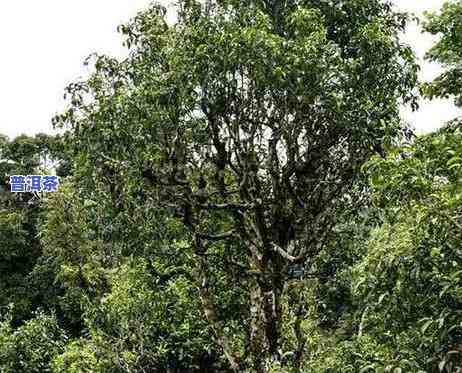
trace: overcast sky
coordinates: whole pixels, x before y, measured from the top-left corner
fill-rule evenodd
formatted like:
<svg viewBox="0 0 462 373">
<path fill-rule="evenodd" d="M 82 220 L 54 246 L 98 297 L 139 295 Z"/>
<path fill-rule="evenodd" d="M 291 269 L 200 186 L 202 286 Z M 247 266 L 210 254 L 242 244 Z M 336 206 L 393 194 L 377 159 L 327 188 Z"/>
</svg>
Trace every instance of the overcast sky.
<svg viewBox="0 0 462 373">
<path fill-rule="evenodd" d="M 85 73 L 82 62 L 92 52 L 123 56 L 124 52 L 116 27 L 130 18 L 149 4 L 148 0 L 0 0 L 0 133 L 13 137 L 21 133 L 34 134 L 40 132 L 51 132 L 51 119 L 55 113 L 63 108 L 63 92 L 66 85 Z M 442 123 L 455 117 L 458 112 L 450 101 L 437 101 L 433 102 L 422 102 L 420 112 L 412 114 L 404 112 L 403 116 L 415 126 L 419 132 L 427 132 L 436 128 Z M 443 0 L 394 0 L 400 8 L 420 14 L 425 9 L 440 9 Z M 420 58 L 432 44 L 432 39 L 428 36 L 422 36 L 415 25 L 407 33 L 406 40 L 414 45 Z M 431 79 L 439 72 L 438 66 L 423 64 L 422 79 Z"/>
</svg>

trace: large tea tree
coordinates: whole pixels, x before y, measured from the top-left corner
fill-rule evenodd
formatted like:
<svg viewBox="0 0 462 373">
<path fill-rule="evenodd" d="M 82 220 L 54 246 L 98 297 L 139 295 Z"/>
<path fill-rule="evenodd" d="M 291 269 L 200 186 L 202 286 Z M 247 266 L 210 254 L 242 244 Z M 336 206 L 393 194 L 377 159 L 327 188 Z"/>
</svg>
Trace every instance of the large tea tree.
<svg viewBox="0 0 462 373">
<path fill-rule="evenodd" d="M 153 6 L 122 28 L 131 55 L 123 63 L 100 55 L 95 57 L 94 72 L 88 80 L 69 85 L 70 109 L 56 120 L 69 127 L 69 143 L 76 160 L 76 177 L 87 197 L 107 208 L 96 217 L 103 238 L 122 250 L 141 252 L 150 236 L 154 241 L 159 232 L 150 231 L 151 221 L 142 221 L 140 211 L 162 211 L 181 222 L 187 233 L 181 245 L 190 252 L 194 267 L 190 272 L 198 287 L 204 314 L 232 369 L 262 371 L 269 361 L 299 365 L 304 345 L 298 322 L 294 323 L 294 344 L 284 343 L 288 336 L 282 335 L 283 309 L 293 316 L 297 313 L 297 303 L 282 308 L 292 274 L 310 273 L 313 260 L 333 233 L 339 206 L 358 197 L 353 191 L 358 169 L 373 153 L 383 153 L 385 145 L 402 133 L 398 113 L 402 102 L 415 106 L 414 89 L 417 69 L 411 49 L 399 41 L 398 34 L 404 29 L 407 18 L 381 1 L 348 0 L 340 2 L 316 1 L 234 1 L 179 1 L 176 24 L 168 25 L 163 7 Z M 242 305 L 238 313 L 223 306 L 233 290 L 233 285 L 242 289 L 245 296 L 232 296 Z"/>
</svg>

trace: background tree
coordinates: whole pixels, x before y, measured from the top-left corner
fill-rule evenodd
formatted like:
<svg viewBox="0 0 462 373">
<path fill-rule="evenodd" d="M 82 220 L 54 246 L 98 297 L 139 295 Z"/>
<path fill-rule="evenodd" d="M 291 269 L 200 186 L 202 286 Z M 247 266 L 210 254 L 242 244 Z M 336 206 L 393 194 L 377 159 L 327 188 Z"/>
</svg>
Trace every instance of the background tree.
<svg viewBox="0 0 462 373">
<path fill-rule="evenodd" d="M 35 372 L 50 372 L 49 364 L 54 356 L 62 352 L 66 339 L 66 333 L 60 326 L 56 316 L 38 310 L 42 308 L 52 311 L 45 300 L 34 279 L 33 272 L 42 255 L 42 245 L 39 238 L 39 222 L 42 211 L 42 200 L 31 193 L 16 194 L 10 192 L 9 175 L 31 175 L 47 173 L 46 168 L 51 166 L 59 160 L 58 146 L 63 147 L 59 138 L 41 134 L 33 137 L 23 135 L 11 140 L 4 136 L 0 136 L 0 371 L 5 373 L 22 371 Z"/>
<path fill-rule="evenodd" d="M 456 105 L 462 106 L 462 69 L 461 65 L 462 57 L 462 20 L 460 16 L 462 9 L 462 1 L 449 1 L 444 4 L 440 12 L 428 13 L 423 26 L 425 31 L 439 37 L 438 42 L 427 52 L 426 59 L 442 64 L 445 71 L 432 82 L 423 86 L 423 92 L 427 97 L 431 98 L 435 97 L 444 98 L 454 97 Z"/>
<path fill-rule="evenodd" d="M 16 310 L 14 320 L 19 321 L 28 315 L 30 311 L 36 309 L 36 303 L 28 276 L 41 253 L 41 247 L 37 235 L 37 224 L 40 211 L 40 200 L 31 193 L 15 194 L 10 192 L 9 175 L 33 175 L 43 173 L 59 156 L 55 149 L 60 140 L 51 136 L 40 134 L 34 137 L 19 136 L 11 141 L 5 137 L 0 137 L 0 270 L 0 307 L 4 307 L 10 303 L 14 303 Z"/>
<path fill-rule="evenodd" d="M 462 336 L 460 332 L 462 296 L 461 277 L 462 254 L 460 250 L 462 219 L 461 190 L 462 172 L 462 134 L 460 126 L 456 128 L 449 126 L 433 134 L 421 137 L 413 145 L 400 150 L 383 160 L 377 159 L 370 163 L 369 170 L 376 200 L 383 208 L 385 218 L 383 225 L 376 229 L 371 236 L 368 253 L 355 269 L 354 282 L 355 293 L 360 305 L 360 334 L 372 335 L 382 348 L 390 351 L 390 356 L 372 367 L 392 365 L 405 371 L 450 372 L 460 372 L 462 365 Z"/>
</svg>

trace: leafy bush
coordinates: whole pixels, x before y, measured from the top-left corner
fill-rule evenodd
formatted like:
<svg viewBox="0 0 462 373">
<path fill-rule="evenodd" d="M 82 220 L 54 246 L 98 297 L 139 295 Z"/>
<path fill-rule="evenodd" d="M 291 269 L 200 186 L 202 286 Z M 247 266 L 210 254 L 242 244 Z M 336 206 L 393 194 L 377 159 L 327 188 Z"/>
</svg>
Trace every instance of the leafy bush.
<svg viewBox="0 0 462 373">
<path fill-rule="evenodd" d="M 34 318 L 26 322 L 15 330 L 10 324 L 12 318 L 8 317 L 0 323 L 0 371 L 3 373 L 12 373 L 23 372 L 38 373 L 51 372 L 50 363 L 52 359 L 63 351 L 67 338 L 65 333 L 58 325 L 55 317 L 38 312 Z"/>
</svg>

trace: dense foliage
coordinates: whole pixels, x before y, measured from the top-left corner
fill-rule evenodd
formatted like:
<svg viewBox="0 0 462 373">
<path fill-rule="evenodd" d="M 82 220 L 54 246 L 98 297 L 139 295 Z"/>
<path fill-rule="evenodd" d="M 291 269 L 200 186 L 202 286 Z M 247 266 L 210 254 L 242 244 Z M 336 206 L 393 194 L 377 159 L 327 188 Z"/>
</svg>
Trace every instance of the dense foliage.
<svg viewBox="0 0 462 373">
<path fill-rule="evenodd" d="M 411 48 L 399 40 L 409 18 L 385 2 L 376 0 L 316 1 L 182 1 L 177 2 L 177 23 L 168 25 L 164 8 L 155 4 L 120 28 L 130 53 L 124 61 L 96 55 L 86 62 L 92 66 L 90 78 L 68 86 L 69 109 L 54 120 L 65 132 L 63 136 L 0 138 L 0 372 L 258 372 L 462 372 L 462 126 L 457 119 L 433 133 L 415 137 L 398 116 L 402 104 L 417 109 L 417 65 Z M 439 14 L 428 14 L 424 30 L 441 36 L 427 57 L 447 67 L 439 78 L 420 87 L 426 97 L 462 97 L 460 66 L 462 59 L 461 1 L 447 3 Z M 43 195 L 9 193 L 8 175 L 50 173 L 61 175 L 59 192 Z"/>
</svg>

